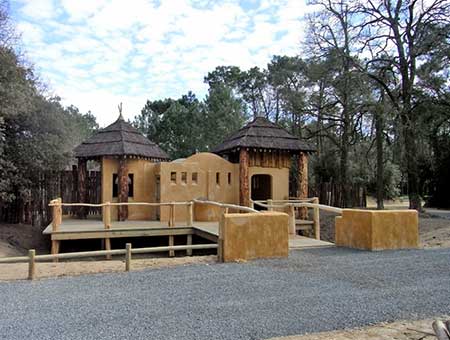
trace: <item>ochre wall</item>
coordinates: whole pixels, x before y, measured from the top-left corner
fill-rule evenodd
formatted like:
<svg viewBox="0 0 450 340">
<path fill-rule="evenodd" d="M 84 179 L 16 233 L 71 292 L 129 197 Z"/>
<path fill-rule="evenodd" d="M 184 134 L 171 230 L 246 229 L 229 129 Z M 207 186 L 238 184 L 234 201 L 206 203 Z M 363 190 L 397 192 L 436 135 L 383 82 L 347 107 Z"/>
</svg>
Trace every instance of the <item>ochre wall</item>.
<svg viewBox="0 0 450 340">
<path fill-rule="evenodd" d="M 281 200 L 288 199 L 289 195 L 289 168 L 271 168 L 253 167 L 249 167 L 250 199 L 251 197 L 251 177 L 256 174 L 266 174 L 271 176 L 272 180 L 271 179 L 272 187 L 271 191 L 272 193 L 272 199 L 277 200 Z"/>
<path fill-rule="evenodd" d="M 411 210 L 397 210 L 377 211 L 350 209 L 344 209 L 342 216 L 336 218 L 335 229 L 336 234 L 335 238 L 337 246 L 341 246 L 360 249 L 371 250 L 398 249 L 402 249 L 415 248 L 419 247 L 418 220 L 418 216 L 417 211 Z"/>
<path fill-rule="evenodd" d="M 205 199 L 218 202 L 227 203 L 237 203 L 238 199 L 238 191 L 239 187 L 238 178 L 239 165 L 231 163 L 224 159 L 212 153 L 198 153 L 186 159 L 165 163 L 160 163 L 157 172 L 160 176 L 161 180 L 161 202 L 182 201 L 189 201 L 193 199 Z M 196 204 L 194 211 L 194 219 L 200 221 L 218 220 L 218 209 L 205 205 Z M 182 222 L 186 220 L 186 207 L 175 207 L 175 220 Z M 168 221 L 169 208 L 164 206 L 161 210 L 161 221 Z M 192 173 L 197 172 L 197 183 L 192 183 Z M 182 183 L 182 173 L 186 171 L 187 177 L 186 183 Z M 171 173 L 176 172 L 176 184 L 171 179 Z M 216 173 L 219 173 L 220 179 L 220 184 L 216 184 Z M 231 173 L 231 184 L 228 184 L 228 173 Z"/>
<path fill-rule="evenodd" d="M 248 260 L 260 258 L 288 257 L 289 247 L 288 224 L 288 215 L 283 213 L 275 212 L 263 212 L 261 213 L 231 214 L 224 214 L 220 221 L 219 227 L 220 257 L 223 262 L 227 262 L 241 260 Z"/>
<path fill-rule="evenodd" d="M 156 164 L 146 160 L 136 159 L 127 159 L 128 174 L 133 174 L 134 180 L 133 197 L 129 197 L 128 202 L 155 202 L 155 192 L 156 188 L 155 183 L 155 168 Z M 119 163 L 117 159 L 104 157 L 102 160 L 102 202 L 118 202 L 118 198 L 112 198 L 113 192 L 113 174 L 117 174 L 118 167 Z M 156 209 L 152 207 L 136 206 L 128 206 L 128 220 L 145 220 L 155 219 Z M 114 205 L 111 209 L 111 218 L 116 221 L 118 217 L 118 209 Z"/>
</svg>

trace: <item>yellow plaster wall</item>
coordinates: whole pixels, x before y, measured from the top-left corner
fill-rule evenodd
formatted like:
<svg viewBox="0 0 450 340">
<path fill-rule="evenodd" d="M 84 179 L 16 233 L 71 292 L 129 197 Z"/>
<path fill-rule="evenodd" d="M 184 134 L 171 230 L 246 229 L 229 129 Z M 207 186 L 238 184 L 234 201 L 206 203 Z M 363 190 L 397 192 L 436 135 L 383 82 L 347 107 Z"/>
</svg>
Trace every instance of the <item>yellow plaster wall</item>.
<svg viewBox="0 0 450 340">
<path fill-rule="evenodd" d="M 249 167 L 250 199 L 251 197 L 251 176 L 258 174 L 263 174 L 270 175 L 272 179 L 272 186 L 271 190 L 272 194 L 272 199 L 277 200 L 281 200 L 288 199 L 289 195 L 289 168 L 273 168 L 253 167 Z"/>
<path fill-rule="evenodd" d="M 239 165 L 230 162 L 212 153 L 198 153 L 186 159 L 160 164 L 158 170 L 161 180 L 161 202 L 180 201 L 189 201 L 193 199 L 204 199 L 226 203 L 237 203 L 239 192 Z M 200 221 L 211 221 L 218 220 L 219 213 L 219 209 L 209 206 L 196 204 L 194 210 L 194 219 Z M 175 220 L 182 222 L 186 220 L 186 207 L 175 207 Z M 169 207 L 163 207 L 161 210 L 161 221 L 168 221 Z M 176 183 L 171 182 L 171 173 L 176 171 Z M 192 182 L 192 173 L 197 172 L 197 184 Z M 186 183 L 182 183 L 182 173 L 187 172 L 187 179 Z M 220 185 L 216 184 L 216 173 L 220 173 Z M 231 173 L 231 184 L 228 184 L 228 173 Z"/>
<path fill-rule="evenodd" d="M 402 249 L 415 248 L 419 247 L 418 218 L 417 211 L 411 210 L 397 210 L 377 211 L 350 209 L 344 209 L 342 216 L 336 218 L 335 229 L 335 235 L 336 245 L 353 248 L 369 250 Z"/>
<path fill-rule="evenodd" d="M 129 202 L 155 202 L 155 168 L 156 164 L 146 160 L 136 159 L 127 159 L 128 174 L 134 174 L 134 182 L 133 197 L 129 197 Z M 113 178 L 113 174 L 117 174 L 119 163 L 117 159 L 104 157 L 102 160 L 102 202 L 118 202 L 118 198 L 112 198 Z M 150 220 L 155 218 L 155 208 L 140 206 L 128 206 L 128 220 Z M 111 209 L 111 218 L 116 221 L 118 217 L 118 208 L 113 206 Z"/>
<path fill-rule="evenodd" d="M 262 213 L 230 214 L 225 214 L 221 219 L 219 227 L 219 241 L 221 245 L 220 255 L 223 262 L 227 262 L 241 260 L 248 260 L 260 258 L 288 257 L 289 249 L 288 222 L 288 215 L 284 213 L 274 212 L 264 212 Z"/>
</svg>

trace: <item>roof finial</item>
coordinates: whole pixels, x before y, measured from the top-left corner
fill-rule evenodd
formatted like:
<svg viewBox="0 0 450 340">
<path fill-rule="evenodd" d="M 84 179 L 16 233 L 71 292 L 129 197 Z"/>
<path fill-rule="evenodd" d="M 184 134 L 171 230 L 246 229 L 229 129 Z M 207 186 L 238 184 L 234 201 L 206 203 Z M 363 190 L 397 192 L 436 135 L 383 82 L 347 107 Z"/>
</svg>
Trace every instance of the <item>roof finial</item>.
<svg viewBox="0 0 450 340">
<path fill-rule="evenodd" d="M 122 113 L 122 101 L 118 106 L 119 113 L 119 117 L 118 120 L 124 120 Z"/>
</svg>

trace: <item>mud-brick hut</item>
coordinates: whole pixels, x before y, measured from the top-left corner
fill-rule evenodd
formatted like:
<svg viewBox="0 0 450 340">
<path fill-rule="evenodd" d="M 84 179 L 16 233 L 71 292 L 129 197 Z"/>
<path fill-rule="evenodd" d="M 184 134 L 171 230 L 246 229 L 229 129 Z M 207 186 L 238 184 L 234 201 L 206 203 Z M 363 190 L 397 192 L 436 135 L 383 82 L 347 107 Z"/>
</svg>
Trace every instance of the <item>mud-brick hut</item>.
<svg viewBox="0 0 450 340">
<path fill-rule="evenodd" d="M 79 202 L 87 202 L 86 189 L 87 162 L 91 160 L 99 163 L 101 167 L 101 202 L 154 202 L 155 183 L 153 179 L 156 164 L 169 159 L 168 155 L 157 145 L 144 136 L 122 118 L 122 113 L 119 118 L 113 123 L 92 136 L 74 149 L 75 156 L 78 160 L 78 188 Z M 120 220 L 131 219 L 137 220 L 142 219 L 153 219 L 154 211 L 138 206 L 120 206 L 120 208 L 112 206 L 112 217 Z M 79 217 L 85 217 L 85 212 L 80 210 Z"/>
<path fill-rule="evenodd" d="M 289 195 L 289 174 L 293 156 L 297 159 L 298 165 L 299 188 L 296 196 L 302 198 L 308 198 L 308 155 L 315 151 L 314 147 L 294 136 L 280 126 L 271 122 L 264 117 L 256 117 L 255 119 L 229 137 L 221 144 L 216 147 L 211 151 L 234 163 L 239 163 L 239 204 L 249 206 L 250 199 L 257 200 L 276 199 L 274 200 L 287 199 Z"/>
</svg>

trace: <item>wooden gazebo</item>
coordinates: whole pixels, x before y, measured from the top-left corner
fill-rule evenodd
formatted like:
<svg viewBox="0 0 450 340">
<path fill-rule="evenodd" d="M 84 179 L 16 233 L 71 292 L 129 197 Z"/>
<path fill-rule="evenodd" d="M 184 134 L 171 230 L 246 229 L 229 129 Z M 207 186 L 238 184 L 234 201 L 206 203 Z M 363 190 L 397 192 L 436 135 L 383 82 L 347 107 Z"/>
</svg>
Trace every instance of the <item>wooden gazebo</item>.
<svg viewBox="0 0 450 340">
<path fill-rule="evenodd" d="M 248 206 L 250 197 L 249 190 L 249 167 L 280 168 L 289 168 L 291 164 L 291 159 L 293 155 L 297 155 L 298 163 L 299 190 L 297 194 L 299 198 L 307 198 L 308 194 L 308 154 L 316 150 L 312 145 L 297 138 L 281 127 L 271 122 L 266 117 L 257 117 L 228 138 L 221 144 L 214 148 L 212 151 L 234 163 L 239 163 L 239 200 L 241 205 Z"/>
<path fill-rule="evenodd" d="M 78 195 L 79 202 L 86 203 L 86 187 L 87 161 L 92 160 L 99 161 L 102 165 L 102 159 L 107 158 L 118 159 L 118 164 L 117 174 L 118 180 L 118 202 L 128 202 L 128 172 L 127 161 L 131 159 L 143 159 L 153 162 L 157 162 L 169 160 L 169 156 L 156 144 L 148 139 L 130 124 L 125 121 L 120 113 L 119 118 L 112 124 L 101 130 L 85 141 L 74 149 L 75 156 L 78 160 Z M 128 215 L 128 211 L 127 206 L 120 206 L 118 220 L 125 220 Z M 85 213 L 81 208 L 79 214 L 80 219 L 85 217 Z"/>
</svg>

